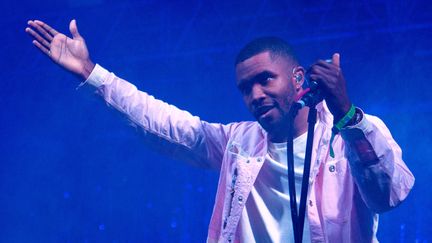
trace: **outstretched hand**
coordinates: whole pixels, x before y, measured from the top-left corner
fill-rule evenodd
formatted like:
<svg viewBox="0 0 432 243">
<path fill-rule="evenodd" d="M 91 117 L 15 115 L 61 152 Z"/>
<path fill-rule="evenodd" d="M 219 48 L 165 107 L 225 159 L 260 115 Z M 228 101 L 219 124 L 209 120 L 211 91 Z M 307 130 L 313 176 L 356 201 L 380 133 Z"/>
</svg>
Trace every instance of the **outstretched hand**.
<svg viewBox="0 0 432 243">
<path fill-rule="evenodd" d="M 310 67 L 308 74 L 311 80 L 317 81 L 320 86 L 324 92 L 324 97 L 331 113 L 333 114 L 335 121 L 339 121 L 348 111 L 352 104 L 348 96 L 346 88 L 346 82 L 343 76 L 342 71 L 340 67 L 340 54 L 336 53 L 332 55 L 332 63 L 323 60 L 319 60 Z"/>
<path fill-rule="evenodd" d="M 49 57 L 56 63 L 69 71 L 78 75 L 85 79 L 87 79 L 94 67 L 93 63 L 90 59 L 88 50 L 84 38 L 79 34 L 75 19 L 70 22 L 69 28 L 72 35 L 72 39 L 61 33 L 60 33 L 48 25 L 41 21 L 37 20 L 27 22 L 29 26 L 24 30 L 33 37 L 33 44 Z"/>
</svg>

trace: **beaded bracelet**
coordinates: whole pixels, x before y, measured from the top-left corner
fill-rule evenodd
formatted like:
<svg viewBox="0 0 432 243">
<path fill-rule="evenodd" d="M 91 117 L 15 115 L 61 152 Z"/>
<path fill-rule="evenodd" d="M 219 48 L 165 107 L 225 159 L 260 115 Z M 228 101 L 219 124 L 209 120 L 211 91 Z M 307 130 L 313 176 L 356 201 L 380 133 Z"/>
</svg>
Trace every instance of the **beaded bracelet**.
<svg viewBox="0 0 432 243">
<path fill-rule="evenodd" d="M 352 104 L 349 110 L 345 115 L 345 116 L 340 119 L 333 127 L 332 130 L 332 134 L 330 140 L 330 155 L 333 159 L 335 156 L 334 151 L 332 145 L 332 143 L 335 137 L 335 135 L 339 133 L 341 129 L 349 123 L 354 116 L 356 112 L 355 106 Z"/>
</svg>

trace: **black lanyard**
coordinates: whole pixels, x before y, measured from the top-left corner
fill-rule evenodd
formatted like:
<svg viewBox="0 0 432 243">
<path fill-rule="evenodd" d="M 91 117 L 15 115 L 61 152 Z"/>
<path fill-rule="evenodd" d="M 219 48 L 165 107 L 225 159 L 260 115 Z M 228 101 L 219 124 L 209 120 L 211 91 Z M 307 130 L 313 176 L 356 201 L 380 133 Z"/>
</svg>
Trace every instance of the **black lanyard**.
<svg viewBox="0 0 432 243">
<path fill-rule="evenodd" d="M 293 122 L 295 115 L 298 112 L 291 108 L 291 118 L 289 130 L 287 140 L 287 158 L 288 176 L 288 180 L 290 200 L 291 214 L 294 236 L 295 243 L 302 243 L 304 223 L 306 208 L 306 203 L 308 191 L 310 170 L 311 158 L 313 145 L 314 129 L 316 121 L 317 109 L 313 106 L 309 108 L 308 121 L 308 130 L 307 139 L 306 150 L 303 174 L 301 190 L 300 200 L 300 204 L 299 211 L 297 208 L 295 184 L 294 165 L 293 142 Z"/>
</svg>

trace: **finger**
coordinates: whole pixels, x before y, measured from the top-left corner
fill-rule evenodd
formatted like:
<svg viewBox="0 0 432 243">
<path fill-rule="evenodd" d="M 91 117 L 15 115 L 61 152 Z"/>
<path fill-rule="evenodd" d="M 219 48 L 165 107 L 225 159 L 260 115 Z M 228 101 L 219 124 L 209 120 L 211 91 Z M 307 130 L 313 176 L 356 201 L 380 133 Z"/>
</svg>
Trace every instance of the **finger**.
<svg viewBox="0 0 432 243">
<path fill-rule="evenodd" d="M 81 38 L 82 38 L 78 31 L 77 24 L 76 25 L 76 20 L 74 19 L 72 20 L 71 21 L 69 27 L 71 33 L 74 39 Z"/>
<path fill-rule="evenodd" d="M 312 71 L 308 73 L 308 78 L 311 80 L 317 81 L 319 83 L 324 83 L 325 85 L 330 87 L 334 84 L 338 83 L 338 77 L 339 73 L 335 72 L 335 70 L 329 69 L 323 67 L 315 66 L 313 70 L 310 70 Z"/>
<path fill-rule="evenodd" d="M 332 57 L 332 63 L 338 67 L 340 67 L 340 54 L 338 53 L 334 53 Z"/>
<path fill-rule="evenodd" d="M 321 67 L 330 68 L 332 67 L 332 61 L 331 59 L 327 59 L 325 60 L 321 60 L 315 61 L 317 62 L 313 65 L 323 66 Z"/>
<path fill-rule="evenodd" d="M 334 82 L 330 81 L 334 79 L 331 78 L 333 77 L 326 74 L 320 73 L 313 73 L 315 74 L 311 74 L 308 76 L 310 80 L 318 81 L 320 83 L 322 82 L 326 84 L 327 87 L 329 85 Z"/>
<path fill-rule="evenodd" d="M 50 34 L 53 36 L 58 35 L 56 34 L 60 33 L 53 28 L 47 24 L 39 20 L 35 20 L 34 22 L 39 25 L 43 28 Z"/>
<path fill-rule="evenodd" d="M 313 73 L 317 71 L 319 69 L 325 69 L 329 70 L 333 68 L 334 66 L 330 63 L 328 61 L 322 60 L 318 60 L 308 68 L 307 73 Z"/>
<path fill-rule="evenodd" d="M 48 49 L 36 40 L 32 40 L 34 41 L 32 43 L 37 47 L 44 53 L 48 56 L 51 57 L 51 53 L 50 53 L 49 49 Z"/>
<path fill-rule="evenodd" d="M 50 49 L 50 44 L 47 40 L 42 37 L 36 32 L 32 29 L 28 27 L 24 30 L 28 33 L 35 39 L 36 39 L 38 43 L 44 46 L 45 48 Z"/>
<path fill-rule="evenodd" d="M 319 81 L 323 80 L 322 79 L 322 76 L 318 74 L 310 74 L 309 77 L 310 80 Z"/>
<path fill-rule="evenodd" d="M 307 73 L 309 74 L 326 75 L 330 75 L 334 72 L 334 68 L 332 68 L 332 65 L 323 61 L 324 62 L 321 62 L 311 66 Z"/>
<path fill-rule="evenodd" d="M 51 42 L 53 38 L 53 36 L 52 36 L 44 29 L 39 25 L 37 24 L 33 21 L 28 21 L 28 23 L 30 26 L 34 28 L 40 33 L 49 41 Z"/>
</svg>

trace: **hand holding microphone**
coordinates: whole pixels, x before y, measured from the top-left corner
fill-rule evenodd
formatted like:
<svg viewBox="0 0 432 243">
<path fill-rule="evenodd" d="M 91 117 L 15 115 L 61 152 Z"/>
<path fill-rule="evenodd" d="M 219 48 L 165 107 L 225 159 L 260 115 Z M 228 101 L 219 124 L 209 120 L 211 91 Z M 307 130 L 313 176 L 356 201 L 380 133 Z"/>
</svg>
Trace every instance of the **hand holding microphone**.
<svg viewBox="0 0 432 243">
<path fill-rule="evenodd" d="M 333 115 L 335 120 L 339 120 L 341 118 L 347 113 L 351 106 L 351 102 L 346 91 L 346 82 L 343 76 L 340 66 L 340 54 L 334 53 L 331 60 L 319 60 L 316 62 L 308 69 L 306 74 L 309 87 L 306 88 L 303 93 L 299 95 L 299 99 L 298 103 L 302 106 L 309 105 L 313 102 L 317 103 L 324 99 L 325 99 L 330 111 Z"/>
<path fill-rule="evenodd" d="M 318 88 L 318 83 L 314 80 L 312 80 L 306 76 L 305 79 L 306 86 L 304 90 L 298 95 L 296 103 L 298 109 L 300 109 L 306 106 L 313 106 L 322 101 L 323 99 L 322 92 Z M 301 80 L 302 76 L 298 75 L 296 77 L 297 80 Z M 326 63 L 331 63 L 332 60 L 328 59 L 324 61 L 328 62 Z"/>
</svg>

